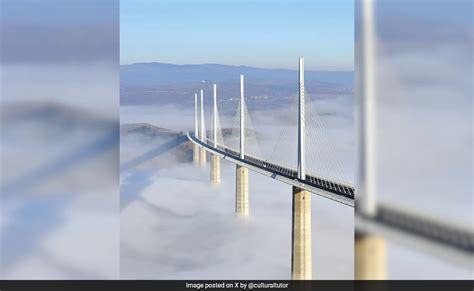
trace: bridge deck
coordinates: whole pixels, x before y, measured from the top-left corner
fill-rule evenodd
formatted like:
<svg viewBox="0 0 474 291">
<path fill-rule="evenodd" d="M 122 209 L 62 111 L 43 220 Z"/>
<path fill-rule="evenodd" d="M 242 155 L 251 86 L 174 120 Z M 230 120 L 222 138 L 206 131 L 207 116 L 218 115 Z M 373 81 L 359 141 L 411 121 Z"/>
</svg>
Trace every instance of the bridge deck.
<svg viewBox="0 0 474 291">
<path fill-rule="evenodd" d="M 316 194 L 336 201 L 352 207 L 354 206 L 354 187 L 312 175 L 306 175 L 305 180 L 298 179 L 296 171 L 246 154 L 244 159 L 240 159 L 240 153 L 230 148 L 219 145 L 218 144 L 216 149 L 210 141 L 204 142 L 192 135 L 188 133 L 188 139 L 194 143 L 195 143 L 207 149 L 206 150 L 223 158 L 244 166 L 252 170 L 268 176 L 286 183 L 290 185 L 296 186 Z"/>
<path fill-rule="evenodd" d="M 439 258 L 445 261 L 467 269 L 472 268 L 474 256 L 474 235 L 471 229 L 452 224 L 448 224 L 442 221 L 427 217 L 412 211 L 405 209 L 398 209 L 392 206 L 381 204 L 377 204 L 377 214 L 372 217 L 363 215 L 357 211 L 355 213 L 355 227 L 356 233 L 375 233 L 383 236 L 389 239 Z"/>
<path fill-rule="evenodd" d="M 355 212 L 355 228 L 357 233 L 375 233 L 423 251 L 441 259 L 461 267 L 471 268 L 474 250 L 474 235 L 471 229 L 468 230 L 429 219 L 406 210 L 397 209 L 386 205 L 378 205 L 378 212 L 376 216 L 372 217 L 365 216 L 359 212 Z M 354 188 L 350 186 L 336 183 L 320 177 L 307 175 L 305 180 L 298 179 L 296 171 L 247 155 L 243 160 L 237 151 L 219 145 L 215 149 L 209 142 L 203 142 L 188 133 L 188 139 L 214 154 L 260 173 L 294 186 L 302 188 L 316 194 L 354 207 Z"/>
</svg>

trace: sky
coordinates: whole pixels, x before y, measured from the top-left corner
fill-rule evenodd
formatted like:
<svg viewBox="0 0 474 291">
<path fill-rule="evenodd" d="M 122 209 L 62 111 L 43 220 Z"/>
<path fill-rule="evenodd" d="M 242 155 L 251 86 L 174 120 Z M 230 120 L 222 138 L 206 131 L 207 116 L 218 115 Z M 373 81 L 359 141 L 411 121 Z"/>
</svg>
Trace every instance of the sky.
<svg viewBox="0 0 474 291">
<path fill-rule="evenodd" d="M 305 56 L 306 68 L 316 70 L 353 70 L 354 40 L 354 4 L 352 0 L 283 1 L 162 1 L 140 1 L 122 0 L 120 4 L 120 29 L 121 65 L 140 62 L 161 62 L 179 64 L 215 63 L 233 65 L 244 65 L 268 68 L 296 68 L 298 56 Z"/>
</svg>

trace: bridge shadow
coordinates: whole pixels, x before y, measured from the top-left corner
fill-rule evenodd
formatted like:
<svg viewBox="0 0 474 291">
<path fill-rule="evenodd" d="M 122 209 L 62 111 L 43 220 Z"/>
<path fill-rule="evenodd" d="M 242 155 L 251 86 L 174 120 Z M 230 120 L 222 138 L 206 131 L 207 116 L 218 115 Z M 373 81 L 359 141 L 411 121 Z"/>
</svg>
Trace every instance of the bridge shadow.
<svg viewBox="0 0 474 291">
<path fill-rule="evenodd" d="M 68 270 L 68 274 L 76 274 L 80 277 L 85 278 L 97 275 L 87 272 L 68 264 L 66 261 L 60 263 L 60 258 L 48 255 L 41 245 L 48 236 L 62 226 L 65 218 L 62 211 L 69 206 L 71 202 L 77 191 L 64 190 L 52 193 L 42 188 L 49 181 L 54 179 L 60 180 L 63 173 L 67 171 L 76 171 L 81 166 L 89 162 L 93 162 L 103 157 L 107 152 L 118 149 L 119 133 L 118 128 L 114 128 L 99 138 L 85 143 L 56 158 L 52 159 L 24 174 L 18 175 L 13 181 L 1 185 L 0 191 L 2 200 L 2 206 L 7 208 L 6 219 L 0 233 L 1 258 L 0 265 L 0 274 L 5 274 L 17 263 L 30 256 L 37 257 L 41 260 L 45 260 L 46 264 L 58 265 L 58 269 Z"/>
<path fill-rule="evenodd" d="M 140 197 L 134 201 L 138 201 L 147 208 L 151 210 L 156 214 L 163 215 L 171 218 L 180 219 L 189 219 L 194 217 L 194 215 L 186 214 L 181 214 L 176 212 L 171 209 L 157 205 L 148 201 L 142 197 Z"/>
<path fill-rule="evenodd" d="M 188 141 L 187 136 L 181 135 L 174 139 L 164 143 L 157 147 L 142 154 L 137 157 L 132 159 L 121 166 L 121 172 L 127 171 L 127 175 L 125 180 L 121 182 L 120 189 L 120 210 L 122 211 L 132 202 L 138 200 L 143 200 L 139 194 L 153 183 L 153 176 L 157 171 L 161 169 L 160 164 L 162 163 L 155 164 L 152 169 L 143 170 L 133 169 L 146 162 L 164 155 L 176 149 L 180 145 Z"/>
<path fill-rule="evenodd" d="M 147 161 L 155 158 L 168 152 L 187 141 L 187 136 L 181 135 L 176 138 L 163 144 L 158 147 L 151 150 L 127 162 L 121 166 L 120 170 L 128 170 L 137 166 Z"/>
<path fill-rule="evenodd" d="M 152 177 L 157 169 L 153 170 L 149 170 L 137 171 L 130 172 L 126 179 L 126 180 L 121 182 L 120 189 L 120 209 L 121 211 L 129 204 L 139 197 L 139 193 L 140 193 L 149 186 L 152 182 Z"/>
<path fill-rule="evenodd" d="M 127 207 L 131 202 L 135 201 L 139 201 L 147 204 L 148 208 L 153 208 L 158 211 L 166 211 L 166 209 L 157 206 L 143 199 L 139 194 L 154 182 L 153 177 L 154 175 L 160 168 L 156 166 L 153 170 L 142 170 L 130 171 L 127 176 L 125 180 L 121 182 L 120 193 L 120 209 L 121 211 Z M 201 182 L 201 183 L 210 181 L 207 179 L 189 178 L 185 178 L 185 181 Z M 170 179 L 175 179 L 180 181 L 184 181 L 183 179 L 169 178 Z M 183 217 L 176 217 L 179 218 L 185 218 Z"/>
<path fill-rule="evenodd" d="M 61 174 L 65 171 L 85 163 L 102 154 L 107 151 L 118 148 L 119 134 L 118 130 L 112 130 L 107 134 L 100 138 L 77 148 L 73 151 L 62 156 L 52 161 L 50 161 L 28 173 L 19 176 L 17 180 L 1 186 L 1 192 L 3 197 L 10 196 L 17 196 L 44 182 Z"/>
<path fill-rule="evenodd" d="M 16 210 L 9 214 L 10 220 L 3 228 L 1 232 L 0 243 L 3 249 L 2 254 L 1 267 L 2 271 L 7 270 L 18 261 L 29 255 L 35 255 L 41 251 L 41 243 L 44 238 L 62 224 L 63 217 L 60 212 L 67 204 L 70 200 L 70 196 L 63 196 L 55 197 L 51 195 L 42 197 L 35 196 L 29 197 L 29 201 L 21 206 Z"/>
</svg>

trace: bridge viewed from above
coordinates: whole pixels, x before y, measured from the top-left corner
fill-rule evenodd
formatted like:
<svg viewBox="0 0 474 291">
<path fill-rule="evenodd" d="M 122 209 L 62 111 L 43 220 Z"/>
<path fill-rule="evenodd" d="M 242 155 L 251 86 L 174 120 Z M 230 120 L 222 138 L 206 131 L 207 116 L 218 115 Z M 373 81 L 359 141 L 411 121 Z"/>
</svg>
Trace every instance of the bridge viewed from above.
<svg viewBox="0 0 474 291">
<path fill-rule="evenodd" d="M 249 216 L 249 190 L 248 169 L 292 186 L 292 241 L 291 274 L 293 280 L 312 280 L 311 241 L 311 193 L 318 195 L 350 207 L 355 207 L 355 188 L 344 173 L 345 170 L 339 157 L 325 132 L 325 127 L 312 103 L 305 100 L 310 98 L 304 87 L 304 61 L 302 56 L 299 60 L 299 72 L 298 93 L 291 107 L 289 122 L 294 121 L 294 127 L 283 128 L 275 144 L 273 151 L 268 156 L 268 147 L 262 152 L 246 106 L 244 91 L 244 76 L 240 75 L 240 97 L 234 125 L 229 129 L 232 133 L 224 135 L 221 127 L 217 104 L 217 87 L 214 83 L 213 91 L 212 127 L 208 139 L 205 124 L 203 100 L 204 96 L 203 90 L 200 91 L 200 99 L 195 93 L 195 132 L 187 132 L 187 138 L 193 143 L 193 164 L 205 168 L 207 161 L 207 152 L 211 155 L 210 180 L 212 184 L 220 184 L 220 160 L 224 159 L 236 165 L 236 178 L 235 211 L 237 217 L 244 218 Z M 355 212 L 355 243 L 356 279 L 384 279 L 386 271 L 385 238 L 392 238 L 397 241 L 464 268 L 471 268 L 474 249 L 474 235 L 470 230 L 431 219 L 410 211 L 376 203 L 373 191 L 367 190 L 357 198 L 358 207 Z M 369 140 L 364 140 L 368 132 L 359 133 L 366 144 Z M 365 116 L 359 121 L 363 123 L 370 117 Z M 367 162 L 363 173 L 372 164 Z M 367 93 L 366 99 L 372 95 Z"/>
<path fill-rule="evenodd" d="M 211 139 L 207 137 L 205 123 L 203 104 L 203 90 L 200 91 L 200 101 L 195 93 L 195 131 L 186 135 L 193 144 L 193 160 L 196 165 L 205 166 L 207 161 L 207 152 L 211 153 L 211 183 L 216 184 L 220 183 L 220 158 L 236 164 L 236 185 L 235 212 L 238 217 L 249 217 L 249 192 L 248 169 L 293 186 L 292 261 L 292 279 L 312 279 L 311 250 L 311 192 L 354 208 L 354 188 L 350 183 L 344 182 L 337 174 L 342 172 L 341 165 L 330 161 L 323 162 L 323 157 L 329 148 L 320 146 L 322 139 L 327 138 L 323 134 L 324 128 L 315 109 L 306 115 L 306 95 L 304 83 L 304 58 L 299 58 L 299 81 L 297 101 L 297 108 L 291 115 L 298 116 L 295 128 L 298 143 L 291 145 L 291 139 L 288 134 L 281 133 L 271 156 L 266 158 L 255 154 L 248 154 L 246 150 L 252 147 L 257 140 L 245 102 L 244 89 L 244 76 L 240 75 L 240 99 L 237 111 L 238 126 L 238 136 L 231 137 L 226 140 L 222 133 L 217 105 L 217 87 L 214 83 Z M 291 158 L 292 151 L 296 146 L 296 151 Z M 313 167 L 315 159 L 319 167 Z M 260 152 L 257 144 L 255 152 Z M 321 169 L 323 173 L 318 173 L 316 169 Z M 311 143 L 306 145 L 307 137 Z M 233 127 L 232 132 L 237 134 Z"/>
<path fill-rule="evenodd" d="M 308 174 L 307 173 L 305 179 L 299 179 L 298 172 L 293 169 L 273 163 L 263 159 L 249 155 L 245 155 L 244 159 L 240 159 L 240 153 L 228 147 L 219 144 L 215 148 L 213 141 L 208 138 L 204 141 L 188 133 L 188 139 L 204 148 L 209 152 L 214 155 L 232 162 L 239 165 L 244 166 L 256 172 L 270 177 L 288 184 L 311 192 L 321 196 L 347 205 L 353 207 L 354 205 L 354 188 L 349 185 Z"/>
</svg>

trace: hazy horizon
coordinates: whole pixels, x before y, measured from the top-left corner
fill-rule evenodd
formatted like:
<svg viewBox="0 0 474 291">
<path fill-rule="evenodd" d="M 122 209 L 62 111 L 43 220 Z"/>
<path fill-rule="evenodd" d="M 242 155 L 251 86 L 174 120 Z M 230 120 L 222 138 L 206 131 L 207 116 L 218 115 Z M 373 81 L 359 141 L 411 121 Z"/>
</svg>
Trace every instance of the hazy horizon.
<svg viewBox="0 0 474 291">
<path fill-rule="evenodd" d="M 218 63 L 214 62 L 208 63 L 174 63 L 166 62 L 155 60 L 150 60 L 148 61 L 140 61 L 129 63 L 120 63 L 120 66 L 123 66 L 139 64 L 159 64 L 164 65 L 187 66 L 210 66 L 214 65 L 218 66 L 239 67 L 254 68 L 258 69 L 273 70 L 283 70 L 298 71 L 296 64 L 294 68 L 272 67 L 267 67 L 255 65 L 243 64 Z M 310 71 L 327 72 L 354 72 L 354 68 L 350 69 L 305 69 L 306 72 Z"/>
</svg>

